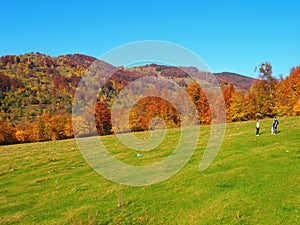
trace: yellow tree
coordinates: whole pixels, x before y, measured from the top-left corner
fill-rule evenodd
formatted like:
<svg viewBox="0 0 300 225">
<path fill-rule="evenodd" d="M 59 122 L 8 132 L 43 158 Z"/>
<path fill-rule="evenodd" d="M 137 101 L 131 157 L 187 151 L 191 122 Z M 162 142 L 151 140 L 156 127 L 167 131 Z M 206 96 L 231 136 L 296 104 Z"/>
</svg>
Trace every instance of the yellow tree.
<svg viewBox="0 0 300 225">
<path fill-rule="evenodd" d="M 248 100 L 249 107 L 247 108 L 252 110 L 251 111 L 247 110 L 250 117 L 249 119 L 252 119 L 256 117 L 270 117 L 276 115 L 275 108 L 275 94 L 274 96 L 276 85 L 277 87 L 278 82 L 272 75 L 272 67 L 270 63 L 266 62 L 260 65 L 258 69 L 259 69 L 259 79 L 252 86 L 249 92 L 246 96 L 246 100 Z"/>
<path fill-rule="evenodd" d="M 234 92 L 232 95 L 231 99 L 231 103 L 229 107 L 227 115 L 227 119 L 232 122 L 239 121 L 243 121 L 247 120 L 248 116 L 246 108 L 246 104 L 244 96 L 245 95 L 241 92 Z"/>
<path fill-rule="evenodd" d="M 292 69 L 290 75 L 285 79 L 280 82 L 276 91 L 277 100 L 276 103 L 276 110 L 282 115 L 287 115 L 289 116 L 294 115 L 298 115 L 298 111 L 300 95 L 300 66 L 297 67 Z"/>
<path fill-rule="evenodd" d="M 207 124 L 211 123 L 211 111 L 209 105 L 209 103 L 204 92 L 197 83 L 191 83 L 187 88 L 187 92 L 190 97 L 196 106 L 196 107 L 198 111 L 198 115 L 201 124 Z"/>
<path fill-rule="evenodd" d="M 295 105 L 294 104 L 293 111 L 294 115 L 299 116 L 300 114 L 300 97 Z"/>
</svg>

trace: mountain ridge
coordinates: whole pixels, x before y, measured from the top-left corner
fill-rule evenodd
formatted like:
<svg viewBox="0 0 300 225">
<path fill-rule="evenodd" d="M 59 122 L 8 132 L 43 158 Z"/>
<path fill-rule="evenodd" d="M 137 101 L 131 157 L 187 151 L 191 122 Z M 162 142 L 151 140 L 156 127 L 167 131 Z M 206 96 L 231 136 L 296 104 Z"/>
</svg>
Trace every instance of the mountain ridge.
<svg viewBox="0 0 300 225">
<path fill-rule="evenodd" d="M 72 63 L 77 62 L 77 64 L 81 65 L 86 68 L 94 61 L 98 60 L 103 61 L 94 57 L 84 54 L 79 53 L 67 54 L 62 54 L 57 56 L 53 56 L 38 52 L 30 52 L 28 53 L 17 55 L 13 54 L 9 55 L 4 55 L 0 56 L 1 59 L 5 58 L 9 58 L 10 59 L 15 57 L 17 58 L 21 56 L 35 55 L 49 58 L 54 59 L 59 59 L 64 57 L 74 61 Z M 224 74 L 231 75 L 235 76 L 234 75 L 248 78 L 253 81 L 253 80 L 257 80 L 257 79 L 246 75 L 235 72 L 228 71 L 224 71 L 222 72 L 212 72 L 214 75 L 219 76 Z M 166 65 L 154 64 L 149 64 L 151 63 L 145 65 L 150 65 L 164 66 Z M 187 66 L 176 66 L 179 68 L 187 68 Z M 138 67 L 143 67 L 144 65 L 140 65 L 142 66 L 135 66 Z M 121 66 L 119 66 L 123 68 L 125 67 Z M 128 67 L 131 68 L 133 67 Z"/>
</svg>

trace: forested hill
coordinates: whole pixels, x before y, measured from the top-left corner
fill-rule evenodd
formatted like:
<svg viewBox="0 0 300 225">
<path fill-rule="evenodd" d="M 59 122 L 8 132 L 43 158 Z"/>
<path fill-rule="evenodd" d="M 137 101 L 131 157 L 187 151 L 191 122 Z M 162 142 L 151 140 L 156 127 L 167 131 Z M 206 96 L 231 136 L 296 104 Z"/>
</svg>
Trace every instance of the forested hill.
<svg viewBox="0 0 300 225">
<path fill-rule="evenodd" d="M 0 120 L 7 121 L 16 121 L 46 113 L 58 113 L 71 112 L 71 103 L 75 88 L 85 70 L 86 70 L 96 58 L 78 54 L 53 57 L 39 53 L 31 53 L 23 55 L 17 56 L 12 55 L 0 57 L 0 86 L 1 90 L 0 97 Z"/>
<path fill-rule="evenodd" d="M 189 81 L 190 79 L 190 75 L 186 72 L 191 71 L 191 73 L 197 72 L 195 73 L 202 73 L 195 68 L 193 67 L 179 67 L 165 66 L 153 64 L 148 65 L 136 67 L 134 71 L 139 71 L 140 73 L 147 72 L 151 72 L 164 77 L 170 78 L 182 84 Z M 225 87 L 229 85 L 229 84 L 233 84 L 234 87 L 240 90 L 247 91 L 248 91 L 253 84 L 254 84 L 257 79 L 234 73 L 228 72 L 225 72 L 221 73 L 214 73 L 215 77 L 220 84 L 220 86 Z"/>
<path fill-rule="evenodd" d="M 236 87 L 238 87 L 243 90 L 249 90 L 252 85 L 254 84 L 257 79 L 256 79 L 246 76 L 234 73 L 228 72 L 223 72 L 221 73 L 214 73 L 214 74 L 219 81 L 220 82 L 231 83 Z"/>
<path fill-rule="evenodd" d="M 83 75 L 97 58 L 79 54 L 72 54 L 53 57 L 39 53 L 29 53 L 22 55 L 9 55 L 0 57 L 0 144 L 61 139 L 73 137 L 73 133 L 71 120 L 72 102 L 77 85 Z M 258 117 L 269 117 L 275 115 L 300 115 L 300 78 L 300 67 L 292 68 L 290 76 L 283 80 L 278 81 L 269 74 L 265 74 L 265 71 L 270 71 L 270 64 L 261 64 L 260 75 L 267 75 L 258 80 L 237 74 L 227 72 L 215 74 L 223 93 L 226 105 L 228 121 L 248 120 Z M 198 116 L 201 124 L 209 124 L 211 120 L 210 110 L 208 102 L 203 91 L 186 72 L 199 74 L 203 73 L 192 67 L 174 67 L 153 64 L 129 68 L 116 68 L 106 62 L 100 61 L 103 70 L 112 69 L 116 71 L 102 89 L 101 93 L 97 94 L 98 101 L 95 106 L 94 111 L 98 134 L 103 135 L 114 132 L 110 119 L 110 109 L 118 93 L 129 83 L 139 78 L 152 76 L 170 79 L 185 89 L 198 109 Z M 162 99 L 154 98 L 141 100 L 133 109 L 130 115 L 131 129 L 137 131 L 148 129 L 149 123 L 153 117 L 158 116 L 166 120 L 167 126 L 172 127 L 180 127 L 180 121 L 176 112 L 172 106 Z M 85 130 L 81 131 L 80 136 L 90 135 L 89 124 L 84 124 Z M 74 120 L 81 124 L 86 122 L 83 118 L 79 117 Z"/>
<path fill-rule="evenodd" d="M 17 121 L 25 118 L 27 119 L 45 113 L 53 114 L 58 113 L 71 113 L 71 103 L 76 86 L 83 74 L 96 58 L 79 54 L 69 55 L 65 55 L 54 57 L 39 53 L 30 53 L 18 56 L 12 55 L 4 56 L 0 58 L 0 120 L 5 121 Z M 158 75 L 166 77 L 174 80 L 182 86 L 187 86 L 191 81 L 190 76 L 180 68 L 152 64 L 150 65 L 137 67 L 128 69 L 122 68 L 115 74 L 114 78 L 115 82 L 123 86 L 135 79 L 143 76 Z M 219 82 L 224 87 L 231 83 L 238 89 L 247 91 L 254 82 L 256 80 L 235 74 L 227 73 L 225 74 L 216 74 Z M 114 83 L 108 89 L 115 89 Z"/>
</svg>

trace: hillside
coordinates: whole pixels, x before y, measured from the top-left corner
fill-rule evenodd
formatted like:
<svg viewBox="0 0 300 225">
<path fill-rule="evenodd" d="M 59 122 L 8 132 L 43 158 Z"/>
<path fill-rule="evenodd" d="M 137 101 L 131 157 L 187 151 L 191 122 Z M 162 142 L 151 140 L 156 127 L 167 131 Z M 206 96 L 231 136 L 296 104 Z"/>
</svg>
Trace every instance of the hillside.
<svg viewBox="0 0 300 225">
<path fill-rule="evenodd" d="M 11 55 L 0 57 L 0 130 L 2 131 L 0 135 L 0 144 L 4 143 L 25 142 L 33 140 L 40 140 L 61 139 L 73 137 L 70 122 L 71 121 L 72 103 L 76 87 L 82 76 L 96 59 L 89 56 L 78 54 L 71 55 L 71 54 L 54 57 L 39 53 L 30 53 L 22 55 Z M 193 73 L 201 73 L 195 68 L 181 68 L 151 64 L 149 65 L 131 68 L 119 68 L 104 86 L 101 93 L 97 93 L 98 99 L 102 101 L 98 108 L 103 112 L 97 114 L 99 115 L 105 113 L 105 118 L 109 118 L 109 111 L 117 95 L 126 85 L 135 80 L 143 77 L 160 76 L 175 81 L 182 87 L 187 88 L 194 81 L 190 77 L 184 70 L 192 69 Z M 249 80 L 242 76 L 236 75 L 225 79 L 225 76 L 217 76 L 222 88 L 226 89 L 229 83 L 235 84 L 235 89 L 247 91 L 250 85 Z M 101 121 L 104 119 L 99 119 L 99 123 L 104 123 L 107 125 L 98 125 L 107 127 L 98 132 L 101 134 L 111 134 L 111 126 L 109 121 Z M 115 70 L 116 68 L 104 62 L 98 61 L 101 65 L 103 71 L 108 69 Z M 40 126 L 41 121 L 47 124 L 43 127 Z M 47 126 L 53 131 L 47 131 Z M 36 137 L 29 137 L 34 133 Z M 100 82 L 95 79 L 94 83 Z M 148 127 L 145 124 L 141 127 Z"/>
<path fill-rule="evenodd" d="M 229 72 L 224 72 L 220 73 L 214 73 L 214 74 L 219 81 L 220 83 L 225 82 L 225 84 L 229 84 L 230 83 L 239 88 L 242 90 L 249 90 L 252 85 L 254 84 L 257 79 L 256 79 L 238 74 Z"/>
<path fill-rule="evenodd" d="M 151 72 L 160 76 L 168 78 L 176 81 L 179 85 L 183 86 L 187 86 L 187 83 L 191 83 L 191 76 L 186 72 L 190 71 L 193 73 L 202 73 L 197 68 L 193 67 L 178 67 L 159 65 L 154 64 L 150 64 L 150 65 L 134 67 L 129 70 L 133 71 L 137 71 L 141 73 L 146 72 Z M 233 84 L 236 89 L 244 91 L 248 91 L 253 84 L 254 84 L 257 79 L 234 73 L 226 72 L 221 73 L 214 73 L 218 82 L 219 82 L 221 87 L 225 87 L 229 85 L 229 84 Z"/>
<path fill-rule="evenodd" d="M 154 224 L 266 224 L 300 224 L 299 214 L 300 158 L 299 144 L 300 126 L 300 117 L 280 118 L 279 135 L 270 135 L 270 127 L 273 120 L 261 120 L 261 137 L 255 137 L 255 122 L 249 122 L 231 123 L 227 125 L 227 132 L 220 150 L 216 158 L 206 171 L 199 172 L 199 163 L 207 143 L 210 131 L 210 126 L 201 127 L 201 136 L 199 144 L 190 160 L 181 170 L 168 180 L 149 186 L 140 187 L 124 186 L 107 180 L 92 169 L 83 158 L 74 140 L 67 140 L 50 142 L 0 146 L 0 225 L 21 224 L 25 225 L 40 224 Z M 137 152 L 127 148 L 119 142 L 115 135 L 100 137 L 109 152 L 116 158 L 131 165 L 147 165 L 164 160 L 176 146 L 179 136 L 178 129 L 169 132 L 157 148 L 147 152 L 143 152 L 143 157 L 137 157 Z M 140 137 L 147 134 L 140 132 Z"/>
<path fill-rule="evenodd" d="M 23 118 L 27 119 L 41 114 L 46 112 L 50 114 L 71 112 L 71 102 L 76 86 L 85 70 L 91 65 L 95 58 L 78 54 L 53 57 L 38 53 L 30 53 L 19 56 L 4 56 L 0 58 L 0 85 L 1 89 L 0 102 L 0 118 L 4 121 L 17 121 Z"/>
<path fill-rule="evenodd" d="M 71 104 L 75 89 L 82 75 L 96 58 L 78 54 L 53 57 L 39 53 L 29 53 L 27 54 L 18 56 L 12 55 L 0 57 L 0 85 L 1 89 L 0 98 L 0 120 L 5 121 L 18 121 L 24 119 L 26 120 L 44 113 L 56 114 L 71 113 Z M 129 69 L 121 68 L 112 78 L 116 83 L 122 87 L 134 80 L 144 76 L 150 76 L 159 75 L 173 80 L 183 87 L 192 82 L 187 74 L 180 68 L 156 65 L 152 65 Z M 255 79 L 249 78 L 235 74 L 225 73 L 227 74 L 216 74 L 218 80 L 223 87 L 231 83 L 238 89 L 247 91 Z M 111 84 L 107 84 L 107 89 L 115 92 L 116 87 Z M 117 93 L 106 93 L 107 97 L 113 101 L 113 96 Z"/>
<path fill-rule="evenodd" d="M 79 136 L 104 135 L 111 134 L 118 130 L 118 132 L 139 131 L 147 130 L 152 119 L 156 117 L 162 118 L 169 128 L 181 127 L 181 123 L 177 110 L 163 98 L 145 98 L 131 105 L 129 103 L 137 93 L 147 90 L 147 95 L 153 95 L 153 90 L 161 94 L 176 87 L 188 94 L 197 110 L 197 123 L 201 125 L 210 124 L 212 120 L 212 103 L 216 106 L 226 106 L 226 118 L 228 122 L 241 121 L 278 116 L 291 116 L 300 115 L 300 67 L 291 68 L 291 74 L 283 80 L 278 80 L 271 76 L 264 76 L 265 67 L 272 68 L 271 64 L 265 63 L 261 64 L 259 75 L 262 78 L 258 80 L 237 74 L 227 72 L 215 74 L 222 91 L 216 95 L 217 90 L 211 86 L 212 74 L 201 71 L 193 67 L 177 67 L 152 64 L 129 68 L 119 67 L 117 68 L 103 61 L 95 61 L 95 58 L 79 54 L 52 57 L 39 53 L 27 53 L 29 54 L 4 56 L 0 58 L 0 144 L 5 144 L 64 139 L 75 137 L 72 127 L 72 121 L 80 126 Z M 123 101 L 125 108 L 119 107 L 116 113 L 118 118 L 125 113 L 123 109 L 129 110 L 129 127 L 113 125 L 111 119 L 111 109 L 116 99 L 124 88 L 140 78 L 147 78 L 147 84 L 139 84 L 135 86 L 124 96 Z M 81 87 L 77 87 L 84 73 L 90 74 L 88 83 L 83 80 Z M 78 115 L 71 117 L 73 107 L 83 107 Z M 189 74 L 201 77 L 202 82 L 201 87 Z M 80 100 L 73 104 L 76 89 Z M 108 76 L 111 71 L 115 71 L 109 79 L 102 79 L 104 75 Z M 168 81 L 171 86 L 166 88 L 164 81 Z M 99 83 L 105 80 L 101 89 Z M 175 101 L 187 102 L 181 98 Z M 88 104 L 90 108 L 83 109 Z M 97 130 L 93 129 L 95 122 Z M 96 96 L 96 103 L 92 101 Z M 208 96 L 212 97 L 209 101 Z"/>
</svg>

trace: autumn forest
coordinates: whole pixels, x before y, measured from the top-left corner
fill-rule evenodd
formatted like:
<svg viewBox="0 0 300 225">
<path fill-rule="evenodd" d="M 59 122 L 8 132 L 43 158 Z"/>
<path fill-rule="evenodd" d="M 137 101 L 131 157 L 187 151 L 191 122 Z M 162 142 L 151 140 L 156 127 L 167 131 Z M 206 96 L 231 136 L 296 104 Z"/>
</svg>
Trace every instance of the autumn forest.
<svg viewBox="0 0 300 225">
<path fill-rule="evenodd" d="M 92 57 L 78 54 L 53 57 L 39 53 L 30 53 L 22 55 L 8 55 L 0 58 L 0 144 L 8 144 L 65 139 L 74 137 L 72 123 L 79 123 L 81 128 L 76 135 L 82 136 L 114 134 L 115 129 L 111 121 L 111 109 L 116 97 L 124 87 L 134 80 L 145 77 L 164 77 L 175 82 L 186 91 L 198 110 L 199 125 L 211 124 L 211 110 L 204 92 L 198 84 L 187 74 L 186 70 L 192 70 L 196 73 L 202 73 L 195 68 L 184 68 L 152 64 L 129 68 L 120 67 L 97 94 L 97 101 L 92 113 L 82 111 L 83 115 L 72 118 L 72 106 L 76 88 L 83 75 L 96 59 Z M 300 116 L 300 66 L 295 65 L 290 71 L 289 75 L 284 78 L 275 78 L 272 72 L 272 65 L 268 62 L 263 62 L 257 68 L 257 79 L 227 72 L 214 74 L 220 85 L 226 106 L 226 121 L 231 122 L 242 121 L 279 116 Z M 136 103 L 130 111 L 129 123 L 131 131 L 143 131 L 149 129 L 149 124 L 154 117 L 161 117 L 168 128 L 179 127 L 181 122 L 174 106 L 164 99 L 155 97 L 146 97 Z M 93 133 L 86 119 L 91 113 L 94 117 L 97 134 Z"/>
</svg>

